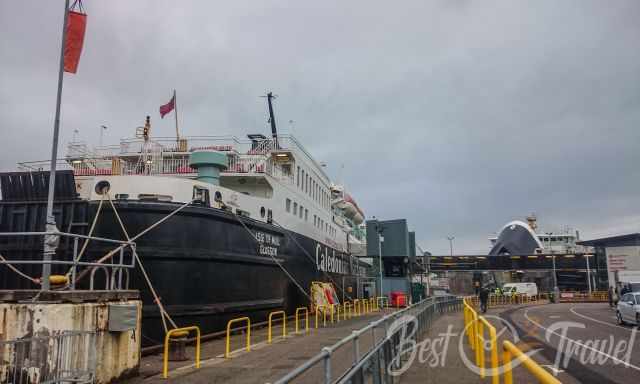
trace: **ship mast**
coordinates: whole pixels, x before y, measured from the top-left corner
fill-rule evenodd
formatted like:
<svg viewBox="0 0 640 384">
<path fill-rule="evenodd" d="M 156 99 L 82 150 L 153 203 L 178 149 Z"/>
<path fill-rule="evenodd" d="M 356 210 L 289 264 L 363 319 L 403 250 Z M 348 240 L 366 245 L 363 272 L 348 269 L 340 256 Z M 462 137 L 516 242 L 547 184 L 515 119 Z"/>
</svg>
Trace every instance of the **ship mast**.
<svg viewBox="0 0 640 384">
<path fill-rule="evenodd" d="M 268 102 L 269 116 L 269 120 L 271 127 L 273 140 L 274 142 L 274 147 L 275 149 L 279 149 L 278 141 L 276 124 L 274 114 L 272 103 L 272 99 L 276 98 L 277 96 L 272 95 L 272 92 L 268 92 L 266 96 Z"/>
</svg>

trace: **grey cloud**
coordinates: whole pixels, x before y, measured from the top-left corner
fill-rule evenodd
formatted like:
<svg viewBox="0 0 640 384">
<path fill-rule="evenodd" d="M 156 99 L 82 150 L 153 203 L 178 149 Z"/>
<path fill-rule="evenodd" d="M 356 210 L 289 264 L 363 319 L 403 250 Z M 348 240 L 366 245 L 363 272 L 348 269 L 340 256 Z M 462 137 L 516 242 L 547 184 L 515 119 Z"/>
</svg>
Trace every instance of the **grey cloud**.
<svg viewBox="0 0 640 384">
<path fill-rule="evenodd" d="M 640 4 L 636 1 L 409 1 L 397 3 L 364 1 L 307 3 L 297 1 L 241 2 L 182 1 L 84 1 L 89 15 L 88 33 L 78 75 L 65 77 L 62 143 L 69 141 L 77 128 L 83 138 L 96 144 L 100 124 L 109 125 L 108 140 L 131 136 L 146 114 L 152 114 L 155 135 L 172 135 L 172 120 L 160 120 L 156 108 L 169 99 L 173 88 L 178 90 L 181 124 L 186 134 L 243 134 L 267 130 L 264 100 L 257 97 L 269 88 L 280 95 L 275 109 L 282 132 L 291 130 L 319 160 L 327 162 L 332 176 L 343 178 L 369 217 L 407 217 L 422 246 L 437 253 L 448 252 L 447 234 L 456 235 L 455 247 L 460 252 L 487 252 L 487 237 L 507 221 L 536 211 L 544 227 L 575 226 L 586 236 L 638 229 L 640 92 Z M 16 161 L 47 158 L 53 117 L 62 1 L 0 2 L 0 108 L 2 140 L 0 170 L 13 169 Z"/>
</svg>

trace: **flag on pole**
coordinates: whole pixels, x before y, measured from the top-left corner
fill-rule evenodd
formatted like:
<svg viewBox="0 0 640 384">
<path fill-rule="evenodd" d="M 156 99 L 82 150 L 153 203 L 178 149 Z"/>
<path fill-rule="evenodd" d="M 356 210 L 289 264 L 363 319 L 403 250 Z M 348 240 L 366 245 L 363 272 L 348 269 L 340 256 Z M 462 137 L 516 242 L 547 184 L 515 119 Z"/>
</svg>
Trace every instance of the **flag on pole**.
<svg viewBox="0 0 640 384">
<path fill-rule="evenodd" d="M 175 93 L 174 95 L 168 103 L 160 106 L 159 111 L 162 119 L 167 114 L 174 110 L 175 106 Z"/>
<path fill-rule="evenodd" d="M 68 16 L 65 40 L 64 45 L 64 71 L 76 74 L 82 50 L 86 28 L 87 15 L 80 9 L 80 13 L 73 10 L 68 10 Z"/>
</svg>

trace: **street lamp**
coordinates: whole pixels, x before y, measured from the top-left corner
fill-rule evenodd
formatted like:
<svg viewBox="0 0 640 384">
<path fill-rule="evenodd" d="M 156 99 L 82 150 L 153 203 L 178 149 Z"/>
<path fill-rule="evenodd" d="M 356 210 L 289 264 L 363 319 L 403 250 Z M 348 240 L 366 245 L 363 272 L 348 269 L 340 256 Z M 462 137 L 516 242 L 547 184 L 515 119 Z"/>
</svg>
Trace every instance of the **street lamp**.
<svg viewBox="0 0 640 384">
<path fill-rule="evenodd" d="M 383 231 L 383 227 L 377 219 L 373 216 L 374 221 L 375 219 L 376 225 L 376 231 L 378 235 L 378 250 L 379 266 L 378 264 L 379 270 L 379 292 L 380 296 L 383 296 L 382 279 L 383 279 L 382 274 L 382 243 L 383 239 L 382 235 Z"/>
<path fill-rule="evenodd" d="M 448 241 L 449 239 L 450 247 L 450 256 L 453 256 L 453 240 L 456 238 L 453 236 L 447 236 Z"/>
<path fill-rule="evenodd" d="M 546 234 L 548 237 L 549 248 L 549 252 L 551 252 L 552 256 L 553 279 L 554 287 L 554 294 L 558 292 L 558 286 L 556 268 L 556 259 L 555 254 L 553 254 L 551 239 L 552 232 L 547 232 Z"/>
</svg>

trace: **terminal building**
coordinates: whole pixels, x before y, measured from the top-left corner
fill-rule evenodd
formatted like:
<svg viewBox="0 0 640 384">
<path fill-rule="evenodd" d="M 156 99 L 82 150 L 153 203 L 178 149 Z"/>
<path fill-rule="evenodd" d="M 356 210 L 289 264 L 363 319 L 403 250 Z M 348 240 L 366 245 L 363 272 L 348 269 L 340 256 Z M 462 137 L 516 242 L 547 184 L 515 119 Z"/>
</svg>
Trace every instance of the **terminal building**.
<svg viewBox="0 0 640 384">
<path fill-rule="evenodd" d="M 616 283 L 635 283 L 640 282 L 640 233 L 629 234 L 599 238 L 595 239 L 577 242 L 579 245 L 593 248 L 594 254 L 599 261 L 605 266 L 603 274 L 598 275 L 600 282 L 605 282 L 605 286 L 615 287 Z"/>
</svg>

